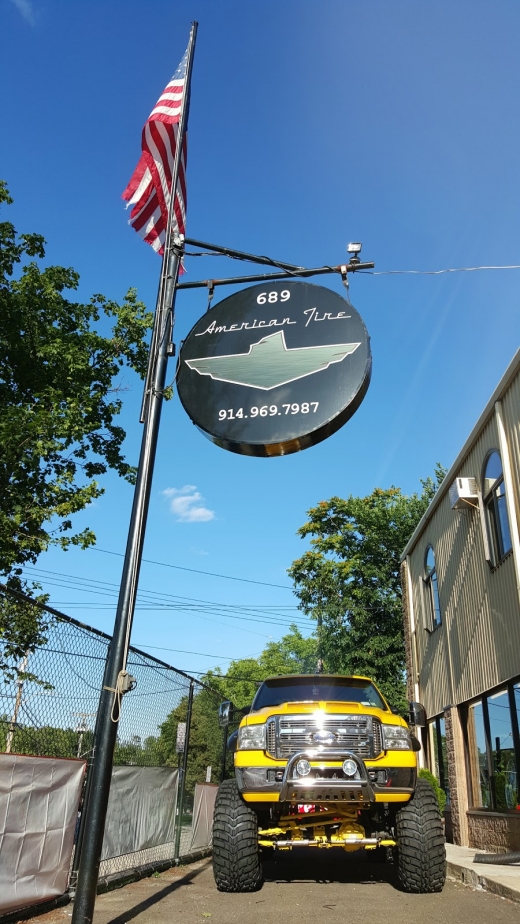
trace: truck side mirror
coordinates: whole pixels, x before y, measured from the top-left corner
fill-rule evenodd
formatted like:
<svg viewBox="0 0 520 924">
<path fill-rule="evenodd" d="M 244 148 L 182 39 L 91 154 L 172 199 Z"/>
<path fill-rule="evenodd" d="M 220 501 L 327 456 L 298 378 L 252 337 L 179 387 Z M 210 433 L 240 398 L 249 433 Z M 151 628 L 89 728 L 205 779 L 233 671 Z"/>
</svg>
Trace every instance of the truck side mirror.
<svg viewBox="0 0 520 924">
<path fill-rule="evenodd" d="M 425 727 L 427 723 L 426 720 L 426 711 L 424 707 L 420 702 L 409 702 L 409 723 L 414 726 Z"/>
<path fill-rule="evenodd" d="M 225 701 L 219 706 L 218 715 L 218 721 L 219 727 L 224 728 L 228 727 L 230 723 L 232 707 L 231 701 Z"/>
<path fill-rule="evenodd" d="M 227 741 L 227 750 L 233 753 L 237 750 L 238 738 L 238 730 L 230 735 Z"/>
</svg>

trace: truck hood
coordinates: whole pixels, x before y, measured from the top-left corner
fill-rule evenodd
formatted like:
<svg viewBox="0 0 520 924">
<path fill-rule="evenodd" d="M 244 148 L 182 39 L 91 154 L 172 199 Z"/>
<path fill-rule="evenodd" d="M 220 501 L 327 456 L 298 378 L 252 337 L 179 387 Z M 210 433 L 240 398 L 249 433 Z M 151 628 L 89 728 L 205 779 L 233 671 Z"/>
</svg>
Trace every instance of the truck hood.
<svg viewBox="0 0 520 924">
<path fill-rule="evenodd" d="M 358 702 L 319 701 L 317 702 L 287 702 L 278 706 L 268 706 L 247 715 L 241 722 L 241 726 L 264 723 L 268 718 L 278 715 L 312 715 L 330 717 L 337 715 L 350 714 L 371 715 L 377 718 L 384 724 L 396 725 L 407 727 L 407 723 L 399 716 L 393 713 L 371 706 L 364 705 Z"/>
</svg>

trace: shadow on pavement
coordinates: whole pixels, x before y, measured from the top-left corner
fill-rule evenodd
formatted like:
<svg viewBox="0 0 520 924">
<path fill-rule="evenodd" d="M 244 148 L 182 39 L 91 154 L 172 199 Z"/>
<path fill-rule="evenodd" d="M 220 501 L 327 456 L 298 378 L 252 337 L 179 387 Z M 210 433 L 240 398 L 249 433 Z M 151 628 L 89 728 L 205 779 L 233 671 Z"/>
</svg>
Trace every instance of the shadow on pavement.
<svg viewBox="0 0 520 924">
<path fill-rule="evenodd" d="M 161 901 L 180 887 L 188 884 L 208 867 L 208 863 L 204 863 L 199 867 L 189 870 L 183 875 L 178 877 L 172 882 L 143 901 L 114 918 L 109 921 L 108 924 L 125 924 L 135 918 L 142 913 Z"/>
<path fill-rule="evenodd" d="M 305 882 L 326 883 L 332 882 L 365 884 L 387 883 L 394 887 L 397 891 L 401 891 L 396 869 L 392 863 L 379 863 L 368 860 L 364 851 L 347 853 L 340 848 L 336 849 L 308 850 L 304 848 L 295 848 L 291 851 L 281 852 L 265 859 L 263 864 L 265 881 L 279 883 Z"/>
</svg>

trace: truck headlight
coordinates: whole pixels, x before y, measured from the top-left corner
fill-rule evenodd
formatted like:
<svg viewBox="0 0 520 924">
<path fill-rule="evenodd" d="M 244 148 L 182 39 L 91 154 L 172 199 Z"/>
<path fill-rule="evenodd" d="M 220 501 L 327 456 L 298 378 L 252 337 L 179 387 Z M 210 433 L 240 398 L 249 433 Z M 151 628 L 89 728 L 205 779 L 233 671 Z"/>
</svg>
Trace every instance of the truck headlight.
<svg viewBox="0 0 520 924">
<path fill-rule="evenodd" d="M 238 736 L 238 749 L 250 749 L 261 750 L 265 749 L 265 724 L 256 724 L 249 726 L 245 726 L 239 729 Z"/>
<path fill-rule="evenodd" d="M 407 727 L 388 725 L 382 725 L 383 745 L 384 749 L 391 750 L 398 750 L 411 749 L 412 746 L 410 733 Z"/>
</svg>

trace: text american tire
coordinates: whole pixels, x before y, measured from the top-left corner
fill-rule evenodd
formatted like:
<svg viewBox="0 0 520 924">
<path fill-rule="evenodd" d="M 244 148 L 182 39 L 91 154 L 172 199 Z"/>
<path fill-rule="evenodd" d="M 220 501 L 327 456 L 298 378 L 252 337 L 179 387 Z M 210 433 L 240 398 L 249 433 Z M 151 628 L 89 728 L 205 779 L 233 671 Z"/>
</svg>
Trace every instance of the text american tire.
<svg viewBox="0 0 520 924">
<path fill-rule="evenodd" d="M 216 797 L 213 825 L 213 871 L 218 890 L 224 892 L 253 892 L 262 886 L 262 870 L 258 840 L 258 823 L 256 814 L 244 801 L 241 797 L 234 779 L 222 781 Z"/>
<path fill-rule="evenodd" d="M 398 871 L 401 884 L 405 891 L 417 893 L 441 892 L 444 885 L 446 874 L 445 840 L 443 832 L 442 820 L 436 796 L 432 787 L 425 779 L 419 779 L 412 799 L 398 813 L 396 819 L 398 850 Z"/>
</svg>

